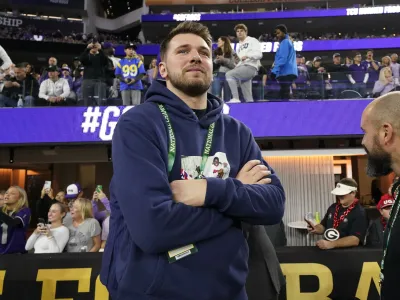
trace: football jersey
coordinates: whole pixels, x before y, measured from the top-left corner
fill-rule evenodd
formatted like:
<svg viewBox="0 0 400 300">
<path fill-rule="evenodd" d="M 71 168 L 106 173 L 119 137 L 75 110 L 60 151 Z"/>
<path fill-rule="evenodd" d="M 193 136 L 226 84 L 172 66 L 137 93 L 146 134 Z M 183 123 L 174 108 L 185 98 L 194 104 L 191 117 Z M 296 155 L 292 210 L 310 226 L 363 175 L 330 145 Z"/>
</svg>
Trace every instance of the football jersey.
<svg viewBox="0 0 400 300">
<path fill-rule="evenodd" d="M 140 74 L 146 74 L 144 66 L 141 60 L 137 57 L 130 58 L 126 57 L 120 60 L 115 71 L 115 76 L 121 75 L 125 79 L 134 79 Z M 120 91 L 129 90 L 142 90 L 143 86 L 141 80 L 137 82 L 129 85 L 123 81 L 121 81 L 120 86 Z"/>
<path fill-rule="evenodd" d="M 27 230 L 29 227 L 31 212 L 29 208 L 23 208 L 18 211 L 12 214 L 11 217 L 21 219 L 23 226 L 21 227 L 15 227 L 9 226 L 5 223 L 1 223 L 1 231 L 0 250 L 0 254 L 19 253 L 25 253 L 26 235 Z"/>
</svg>

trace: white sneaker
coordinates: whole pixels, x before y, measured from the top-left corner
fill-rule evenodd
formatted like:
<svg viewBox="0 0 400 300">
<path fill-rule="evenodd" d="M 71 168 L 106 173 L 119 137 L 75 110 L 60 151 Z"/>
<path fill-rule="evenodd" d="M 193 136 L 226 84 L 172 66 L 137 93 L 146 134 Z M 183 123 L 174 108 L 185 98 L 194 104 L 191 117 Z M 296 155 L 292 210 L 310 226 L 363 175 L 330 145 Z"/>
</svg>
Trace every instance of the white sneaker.
<svg viewBox="0 0 400 300">
<path fill-rule="evenodd" d="M 233 98 L 229 101 L 225 103 L 240 103 L 242 102 L 238 99 Z"/>
</svg>

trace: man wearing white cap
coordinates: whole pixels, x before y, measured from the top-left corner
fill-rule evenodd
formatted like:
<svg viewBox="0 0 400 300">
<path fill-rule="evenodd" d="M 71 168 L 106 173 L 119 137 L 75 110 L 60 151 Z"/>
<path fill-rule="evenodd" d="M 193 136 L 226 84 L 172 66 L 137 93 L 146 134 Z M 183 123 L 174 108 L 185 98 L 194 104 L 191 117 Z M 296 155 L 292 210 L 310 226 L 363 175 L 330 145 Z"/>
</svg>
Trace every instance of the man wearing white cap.
<svg viewBox="0 0 400 300">
<path fill-rule="evenodd" d="M 359 203 L 356 194 L 358 186 L 355 180 L 350 178 L 344 178 L 338 183 L 336 187 L 331 193 L 339 198 L 337 202 L 329 207 L 325 216 L 320 224 L 311 226 L 308 229 L 310 233 L 319 234 L 324 234 L 324 239 L 319 240 L 316 244 L 320 249 L 326 250 L 336 248 L 356 247 L 363 241 L 367 228 L 367 218 L 364 210 Z"/>
</svg>

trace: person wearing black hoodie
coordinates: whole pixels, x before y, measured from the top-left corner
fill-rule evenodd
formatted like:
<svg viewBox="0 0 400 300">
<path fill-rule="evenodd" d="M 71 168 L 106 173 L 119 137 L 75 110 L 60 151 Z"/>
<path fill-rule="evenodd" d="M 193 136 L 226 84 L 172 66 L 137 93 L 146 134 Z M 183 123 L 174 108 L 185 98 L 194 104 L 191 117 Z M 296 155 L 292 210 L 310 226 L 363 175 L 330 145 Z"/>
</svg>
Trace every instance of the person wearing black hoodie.
<svg viewBox="0 0 400 300">
<path fill-rule="evenodd" d="M 110 233 L 104 253 L 100 280 L 107 288 L 112 299 L 125 300 L 178 300 L 247 300 L 245 285 L 248 273 L 249 248 L 241 223 L 265 225 L 280 223 L 284 212 L 285 193 L 279 179 L 273 170 L 264 160 L 249 128 L 240 122 L 223 113 L 223 101 L 207 93 L 212 81 L 212 38 L 207 28 L 198 22 L 183 22 L 170 32 L 161 45 L 159 71 L 165 82 L 154 81 L 147 92 L 145 104 L 134 107 L 122 115 L 114 131 L 112 160 L 114 172 L 110 187 L 111 203 Z"/>
<path fill-rule="evenodd" d="M 83 104 L 84 106 L 99 105 L 104 105 L 106 98 L 106 75 L 105 71 L 108 63 L 108 57 L 104 53 L 101 47 L 100 43 L 95 40 L 88 45 L 86 50 L 81 54 L 80 59 L 81 62 L 84 67 L 84 72 L 82 84 Z M 98 96 L 97 101 L 95 100 L 95 96 Z"/>
</svg>

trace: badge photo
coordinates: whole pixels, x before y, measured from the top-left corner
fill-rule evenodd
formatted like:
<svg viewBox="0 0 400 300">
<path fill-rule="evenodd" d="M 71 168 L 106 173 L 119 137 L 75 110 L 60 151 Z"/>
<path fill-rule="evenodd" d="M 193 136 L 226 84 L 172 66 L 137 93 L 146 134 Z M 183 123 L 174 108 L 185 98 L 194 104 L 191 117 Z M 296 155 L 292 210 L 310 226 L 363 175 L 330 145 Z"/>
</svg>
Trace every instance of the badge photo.
<svg viewBox="0 0 400 300">
<path fill-rule="evenodd" d="M 339 239 L 340 235 L 339 231 L 333 228 L 329 228 L 331 229 L 327 229 L 324 234 L 324 238 L 329 241 L 335 241 Z"/>
</svg>

